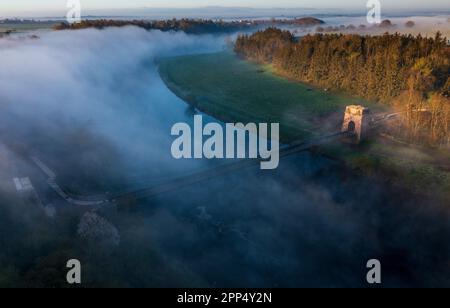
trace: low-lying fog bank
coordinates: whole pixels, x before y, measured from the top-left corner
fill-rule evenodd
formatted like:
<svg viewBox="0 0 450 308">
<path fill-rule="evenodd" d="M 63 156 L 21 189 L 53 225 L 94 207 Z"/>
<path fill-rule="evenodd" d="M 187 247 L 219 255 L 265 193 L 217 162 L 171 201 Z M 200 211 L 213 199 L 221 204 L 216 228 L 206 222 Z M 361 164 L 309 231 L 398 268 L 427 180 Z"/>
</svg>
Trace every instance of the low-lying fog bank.
<svg viewBox="0 0 450 308">
<path fill-rule="evenodd" d="M 324 33 L 352 33 L 366 35 L 380 35 L 386 32 L 393 33 L 397 32 L 401 34 L 407 34 L 427 36 L 434 36 L 439 31 L 448 38 L 450 37 L 450 15 L 443 15 L 439 16 L 421 16 L 399 17 L 394 17 L 382 16 L 382 20 L 389 20 L 393 26 L 381 26 L 368 24 L 366 16 L 360 16 L 350 17 L 346 16 L 332 17 L 326 17 L 320 18 L 326 23 L 320 27 L 306 28 L 288 28 L 298 35 L 303 35 L 309 33 L 317 33 L 318 28 L 322 28 Z M 344 26 L 343 29 L 339 27 Z"/>
<path fill-rule="evenodd" d="M 164 33 L 157 31 L 148 32 L 137 28 L 115 29 L 44 33 L 37 39 L 30 38 L 22 39 L 13 38 L 0 40 L 0 88 L 1 132 L 11 141 L 22 144 L 56 171 L 59 175 L 75 182 L 88 181 L 92 175 L 85 170 L 95 170 L 98 177 L 111 177 L 110 181 L 140 172 L 150 176 L 179 170 L 180 165 L 170 157 L 171 129 L 172 124 L 182 121 L 189 122 L 191 117 L 186 115 L 186 106 L 164 86 L 157 73 L 157 58 L 193 53 L 220 51 L 224 46 L 224 37 L 191 36 L 181 33 Z M 117 174 L 110 170 L 111 164 L 122 170 Z M 154 163 L 151 167 L 142 170 L 142 165 L 148 165 Z"/>
</svg>

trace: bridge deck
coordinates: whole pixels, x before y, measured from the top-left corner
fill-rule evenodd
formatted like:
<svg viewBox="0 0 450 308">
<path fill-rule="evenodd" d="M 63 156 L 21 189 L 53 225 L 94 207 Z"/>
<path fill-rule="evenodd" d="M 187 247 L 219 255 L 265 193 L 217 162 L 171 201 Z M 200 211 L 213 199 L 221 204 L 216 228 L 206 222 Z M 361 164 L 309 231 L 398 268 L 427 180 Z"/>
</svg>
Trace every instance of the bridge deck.
<svg viewBox="0 0 450 308">
<path fill-rule="evenodd" d="M 257 165 L 261 163 L 262 159 L 247 159 L 222 165 L 214 168 L 199 172 L 182 176 L 159 185 L 154 185 L 147 188 L 121 193 L 115 195 L 81 196 L 74 196 L 64 191 L 56 182 L 56 174 L 41 161 L 35 157 L 32 157 L 32 160 L 48 177 L 47 183 L 59 196 L 71 204 L 76 205 L 97 206 L 111 202 L 125 200 L 129 198 L 136 199 L 155 196 L 159 194 L 165 193 L 208 180 L 212 178 Z M 300 141 L 291 143 L 291 144 L 280 149 L 280 158 L 304 151 L 316 146 L 320 145 L 345 136 L 352 136 L 354 132 L 341 132 L 323 136 L 304 142 Z"/>
<path fill-rule="evenodd" d="M 109 201 L 115 201 L 128 198 L 137 199 L 155 196 L 159 194 L 165 193 L 208 180 L 222 175 L 254 166 L 259 164 L 262 160 L 260 159 L 249 159 L 231 163 L 230 163 L 200 172 L 183 176 L 167 182 L 163 184 L 150 187 L 113 196 Z M 307 150 L 311 148 L 345 136 L 352 136 L 353 132 L 341 132 L 324 136 L 305 142 L 297 141 L 285 147 L 280 150 L 280 158 L 295 154 Z"/>
</svg>

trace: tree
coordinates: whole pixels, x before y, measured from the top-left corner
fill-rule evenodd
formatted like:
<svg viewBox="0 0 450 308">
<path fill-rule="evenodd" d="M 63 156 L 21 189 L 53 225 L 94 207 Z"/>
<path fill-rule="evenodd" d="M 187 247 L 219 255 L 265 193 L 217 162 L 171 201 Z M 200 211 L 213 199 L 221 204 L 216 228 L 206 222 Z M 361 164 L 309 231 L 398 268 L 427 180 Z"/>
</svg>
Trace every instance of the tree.
<svg viewBox="0 0 450 308">
<path fill-rule="evenodd" d="M 413 28 L 415 26 L 415 22 L 413 21 L 407 21 L 405 24 L 405 26 L 409 28 Z"/>
<path fill-rule="evenodd" d="M 434 38 L 418 36 L 394 34 L 386 34 L 379 36 L 365 36 L 350 34 L 323 34 L 307 35 L 297 41 L 289 32 L 271 28 L 251 35 L 240 36 L 236 41 L 235 50 L 239 55 L 251 60 L 264 63 L 271 63 L 277 71 L 290 78 L 303 82 L 311 83 L 322 87 L 343 90 L 357 96 L 390 104 L 395 103 L 399 109 L 406 111 L 405 121 L 409 139 L 432 144 L 448 143 L 448 97 L 450 93 L 450 49 L 445 38 L 438 32 Z"/>
</svg>

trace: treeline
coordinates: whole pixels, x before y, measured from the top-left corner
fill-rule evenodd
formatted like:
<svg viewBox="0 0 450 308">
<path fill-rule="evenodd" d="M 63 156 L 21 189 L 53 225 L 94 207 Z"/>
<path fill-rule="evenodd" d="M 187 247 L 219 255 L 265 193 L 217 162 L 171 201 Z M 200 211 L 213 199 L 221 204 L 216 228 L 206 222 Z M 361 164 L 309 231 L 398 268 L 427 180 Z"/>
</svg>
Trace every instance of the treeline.
<svg viewBox="0 0 450 308">
<path fill-rule="evenodd" d="M 324 21 L 311 17 L 302 17 L 304 18 L 286 19 L 272 19 L 250 20 L 229 21 L 202 19 L 180 19 L 158 20 L 149 21 L 141 20 L 113 20 L 109 19 L 89 20 L 83 20 L 77 23 L 70 24 L 65 22 L 57 24 L 53 28 L 56 30 L 74 30 L 92 28 L 103 29 L 109 27 L 113 27 L 136 26 L 148 30 L 175 31 L 183 31 L 187 33 L 197 34 L 212 33 L 226 33 L 247 30 L 253 30 L 265 27 L 274 26 L 290 26 L 309 27 L 324 24 Z"/>
<path fill-rule="evenodd" d="M 242 30 L 248 28 L 250 24 L 242 22 L 233 21 L 233 22 L 216 21 L 204 19 L 176 19 L 151 21 L 139 20 L 113 20 L 102 19 L 98 20 L 83 20 L 77 23 L 61 23 L 53 27 L 56 30 L 74 30 L 90 28 L 103 29 L 109 27 L 117 27 L 134 26 L 149 30 L 174 31 L 183 31 L 187 33 L 197 34 L 208 33 L 215 33 L 232 32 Z"/>
<path fill-rule="evenodd" d="M 371 36 L 332 34 L 326 35 L 322 34 L 308 35 L 298 40 L 288 31 L 272 28 L 249 35 L 238 36 L 234 50 L 240 55 L 251 60 L 264 63 L 271 63 L 279 73 L 293 79 L 313 84 L 325 88 L 341 90 L 366 99 L 392 104 L 407 115 L 404 122 L 408 129 L 402 131 L 408 138 L 434 144 L 450 144 L 450 48 L 445 39 L 438 32 L 434 38 L 395 34 L 387 34 L 379 36 Z"/>
<path fill-rule="evenodd" d="M 394 24 L 389 20 L 388 20 L 383 20 L 380 24 L 376 24 L 369 27 L 364 24 L 360 24 L 358 27 L 353 24 L 336 26 L 320 26 L 316 28 L 316 32 L 320 33 L 345 32 L 352 32 L 357 31 L 360 33 L 364 31 L 367 31 L 380 29 L 384 31 L 393 29 L 399 27 Z M 403 25 L 407 28 L 412 28 L 415 26 L 415 22 L 410 20 Z"/>
</svg>

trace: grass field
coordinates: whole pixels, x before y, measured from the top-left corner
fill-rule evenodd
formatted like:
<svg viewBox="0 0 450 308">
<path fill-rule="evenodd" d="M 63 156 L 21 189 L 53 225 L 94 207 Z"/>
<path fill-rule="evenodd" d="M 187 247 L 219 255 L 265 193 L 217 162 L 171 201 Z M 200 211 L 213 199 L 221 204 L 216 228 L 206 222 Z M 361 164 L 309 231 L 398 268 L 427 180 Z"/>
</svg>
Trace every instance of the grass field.
<svg viewBox="0 0 450 308">
<path fill-rule="evenodd" d="M 180 97 L 197 108 L 225 122 L 257 122 L 280 123 L 281 138 L 284 142 L 309 136 L 313 132 L 322 133 L 328 129 L 335 131 L 335 127 L 328 127 L 318 120 L 336 113 L 340 119 L 344 112 L 346 105 L 355 104 L 369 104 L 357 99 L 329 93 L 276 76 L 271 70 L 271 66 L 260 66 L 239 59 L 229 51 L 215 54 L 199 55 L 162 59 L 160 63 L 160 72 L 161 76 L 170 89 Z"/>
<path fill-rule="evenodd" d="M 345 106 L 352 104 L 362 104 L 369 107 L 376 112 L 386 110 L 383 106 L 356 98 L 352 98 L 341 94 L 331 93 L 285 79 L 276 75 L 270 66 L 260 66 L 239 59 L 229 51 L 216 54 L 200 55 L 161 59 L 160 64 L 160 73 L 167 86 L 178 96 L 200 110 L 225 122 L 280 122 L 281 138 L 284 142 L 311 137 L 315 134 L 322 134 L 326 132 L 336 132 L 341 124 Z M 321 147 L 321 152 L 345 162 L 350 169 L 359 170 L 368 175 L 380 176 L 417 191 L 442 195 L 449 197 L 450 171 L 442 166 L 448 165 L 448 154 L 391 143 L 381 140 L 373 139 L 356 148 L 343 145 L 338 142 Z"/>
<path fill-rule="evenodd" d="M 4 23 L 0 24 L 0 33 L 4 33 L 9 31 L 16 32 L 20 32 L 37 30 L 42 29 L 50 29 L 56 24 L 58 24 L 56 22 L 48 21 L 49 22 L 29 23 L 18 24 L 16 23 Z"/>
</svg>

